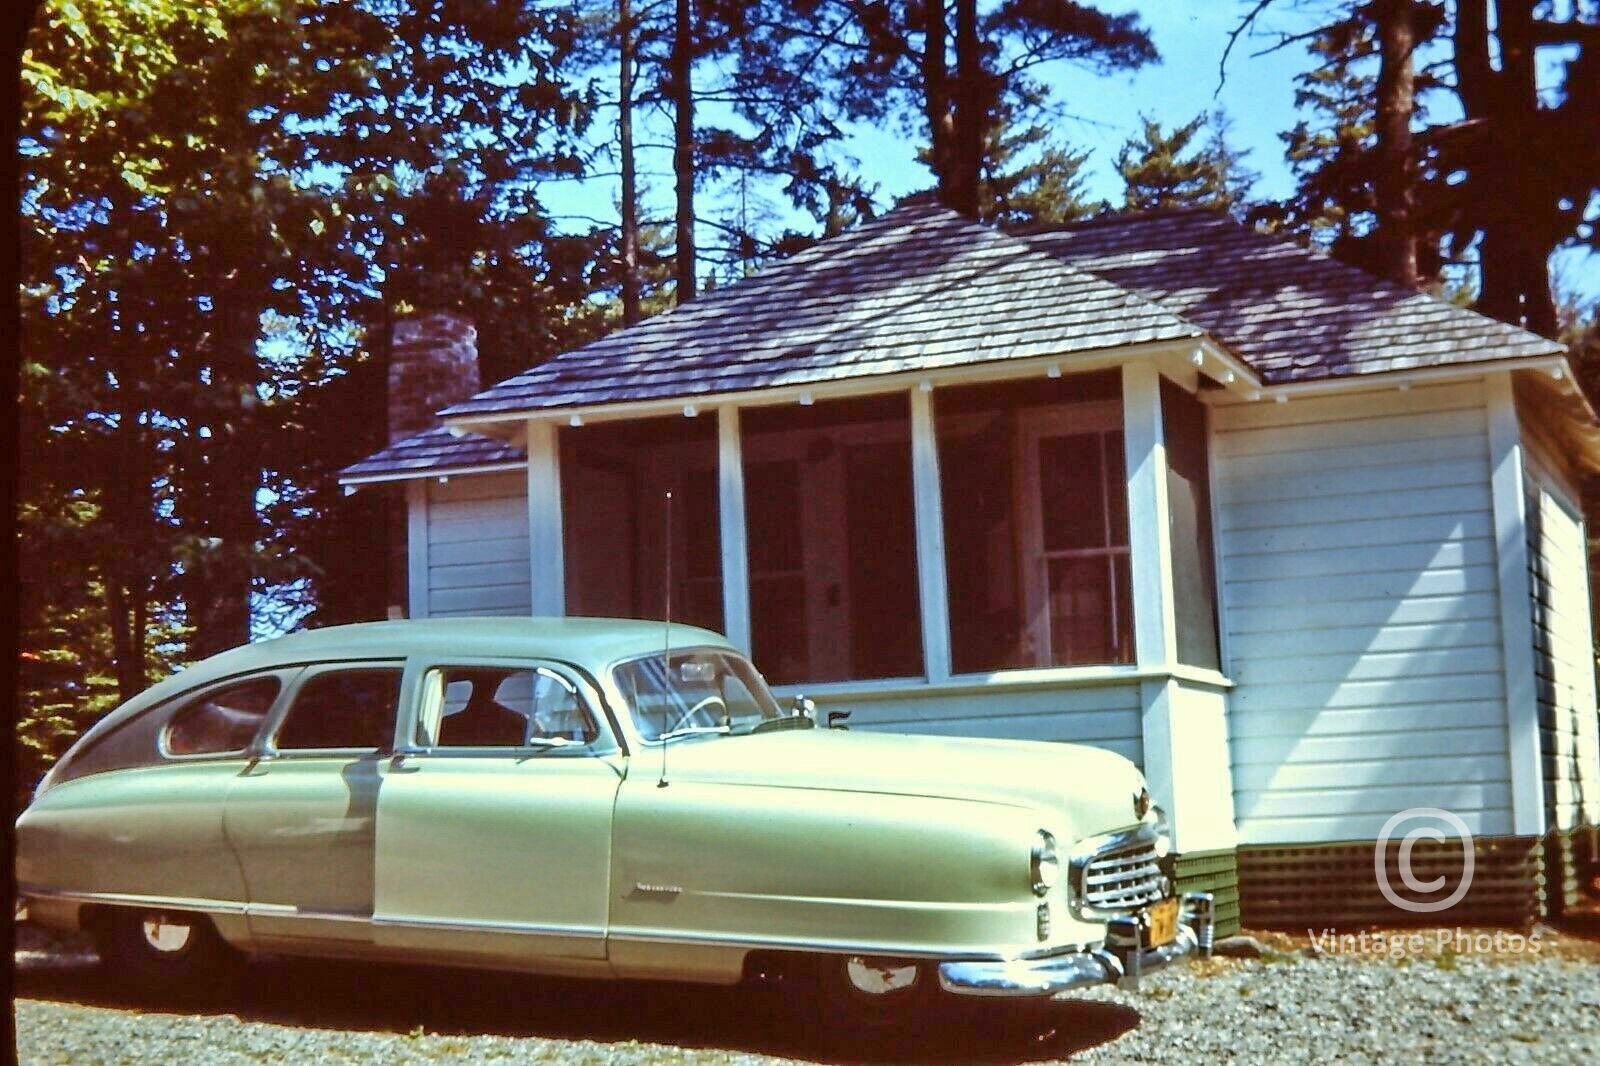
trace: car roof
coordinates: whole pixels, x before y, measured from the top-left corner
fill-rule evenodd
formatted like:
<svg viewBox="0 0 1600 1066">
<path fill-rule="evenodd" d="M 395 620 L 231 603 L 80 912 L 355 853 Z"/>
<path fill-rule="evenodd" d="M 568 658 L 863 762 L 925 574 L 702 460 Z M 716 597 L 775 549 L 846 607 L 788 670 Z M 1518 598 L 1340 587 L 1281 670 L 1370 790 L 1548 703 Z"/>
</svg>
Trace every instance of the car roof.
<svg viewBox="0 0 1600 1066">
<path fill-rule="evenodd" d="M 228 664 L 230 671 L 318 661 L 427 655 L 502 656 L 546 658 L 599 667 L 624 658 L 665 648 L 669 631 L 662 621 L 604 618 L 479 617 L 372 622 L 305 630 L 228 651 L 206 661 Z M 673 622 L 669 629 L 672 648 L 709 645 L 731 647 L 725 638 L 708 630 Z"/>
<path fill-rule="evenodd" d="M 209 683 L 252 672 L 324 662 L 400 659 L 413 656 L 477 658 L 494 657 L 546 659 L 598 670 L 617 661 L 668 647 L 668 629 L 662 621 L 604 618 L 479 617 L 369 622 L 306 630 L 224 651 L 192 665 L 146 690 L 108 715 L 89 732 L 98 735 L 150 707 Z M 678 648 L 710 646 L 734 649 L 725 637 L 706 629 L 675 623 L 670 626 L 670 647 Z"/>
</svg>

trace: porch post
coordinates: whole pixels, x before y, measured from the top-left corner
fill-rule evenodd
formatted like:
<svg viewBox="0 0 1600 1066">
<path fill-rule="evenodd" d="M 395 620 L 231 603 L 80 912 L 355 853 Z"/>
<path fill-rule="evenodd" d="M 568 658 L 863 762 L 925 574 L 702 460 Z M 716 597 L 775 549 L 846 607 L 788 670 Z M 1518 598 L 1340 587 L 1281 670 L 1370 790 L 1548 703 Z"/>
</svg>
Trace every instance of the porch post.
<svg viewBox="0 0 1600 1066">
<path fill-rule="evenodd" d="M 1143 670 L 1171 666 L 1176 660 L 1176 640 L 1173 607 L 1172 558 L 1168 523 L 1167 468 L 1160 395 L 1160 374 L 1148 360 L 1134 360 L 1122 365 L 1124 428 L 1136 661 Z"/>
<path fill-rule="evenodd" d="M 1545 830 L 1544 790 L 1533 644 L 1534 636 L 1529 562 L 1523 439 L 1509 370 L 1490 374 L 1485 381 L 1493 509 L 1499 581 L 1499 599 L 1514 832 L 1517 836 L 1542 836 Z"/>
<path fill-rule="evenodd" d="M 565 614 L 564 553 L 558 428 L 553 422 L 530 419 L 527 423 L 528 498 L 531 599 L 531 614 L 535 616 L 561 616 Z"/>
<path fill-rule="evenodd" d="M 910 410 L 915 529 L 925 675 L 930 684 L 948 680 L 952 671 L 944 527 L 937 442 L 932 403 L 932 391 L 919 385 L 910 391 Z"/>
<path fill-rule="evenodd" d="M 718 428 L 719 504 L 724 633 L 733 644 L 748 655 L 752 650 L 749 591 L 745 491 L 738 407 L 726 404 L 717 410 Z"/>
<path fill-rule="evenodd" d="M 1176 641 L 1172 609 L 1173 590 L 1170 537 L 1167 519 L 1167 469 L 1160 399 L 1160 375 L 1153 362 L 1138 359 L 1122 364 L 1122 382 L 1131 579 L 1136 663 L 1144 671 L 1167 669 L 1174 665 Z M 1141 682 L 1143 770 L 1157 803 L 1178 820 L 1180 803 L 1176 777 L 1178 684 L 1169 677 L 1147 677 Z"/>
<path fill-rule="evenodd" d="M 407 617 L 416 619 L 429 617 L 429 574 L 428 559 L 430 548 L 428 537 L 429 482 L 425 479 L 414 479 L 406 483 L 407 534 Z"/>
</svg>

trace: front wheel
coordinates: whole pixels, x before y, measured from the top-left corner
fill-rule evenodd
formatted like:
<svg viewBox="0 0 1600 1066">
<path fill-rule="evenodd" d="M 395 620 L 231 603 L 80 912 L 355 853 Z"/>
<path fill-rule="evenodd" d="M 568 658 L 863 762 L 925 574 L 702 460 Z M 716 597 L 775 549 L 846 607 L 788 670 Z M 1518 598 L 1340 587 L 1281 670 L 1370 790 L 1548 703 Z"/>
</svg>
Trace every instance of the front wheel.
<svg viewBox="0 0 1600 1066">
<path fill-rule="evenodd" d="M 937 995 L 937 977 L 931 965 L 910 960 L 851 955 L 822 960 L 818 983 L 819 1005 L 830 1037 L 848 1039 L 852 1035 L 874 1038 L 910 1036 L 927 1017 Z"/>
<path fill-rule="evenodd" d="M 217 980 L 234 972 L 241 957 L 221 939 L 208 917 L 186 912 L 116 908 L 102 912 L 95 924 L 95 943 L 103 964 L 137 983 L 139 989 L 156 993 L 196 993 L 203 987 L 216 987 Z"/>
</svg>

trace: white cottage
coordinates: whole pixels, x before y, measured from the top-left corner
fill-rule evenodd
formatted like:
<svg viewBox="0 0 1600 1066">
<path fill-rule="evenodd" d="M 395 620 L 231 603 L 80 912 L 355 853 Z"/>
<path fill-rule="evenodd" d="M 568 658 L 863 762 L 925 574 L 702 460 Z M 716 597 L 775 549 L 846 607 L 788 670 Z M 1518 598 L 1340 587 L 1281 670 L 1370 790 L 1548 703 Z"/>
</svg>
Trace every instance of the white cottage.
<svg viewBox="0 0 1600 1066">
<path fill-rule="evenodd" d="M 1203 212 L 1159 213 L 1008 233 L 914 202 L 726 289 L 573 351 L 478 393 L 475 379 L 436 370 L 406 384 L 416 342 L 396 353 L 399 390 L 442 410 L 444 426 L 415 433 L 343 473 L 346 485 L 404 483 L 409 615 L 586 614 L 660 617 L 669 573 L 674 617 L 718 629 L 752 652 L 776 687 L 852 713 L 851 728 L 1084 742 L 1117 750 L 1140 763 L 1173 820 L 1182 887 L 1217 891 L 1223 923 L 1292 924 L 1393 918 L 1374 877 L 1373 845 L 1396 812 L 1427 806 L 1454 813 L 1474 834 L 1475 884 L 1457 914 L 1516 923 L 1560 907 L 1594 858 L 1592 827 L 1600 822 L 1600 726 L 1580 481 L 1600 466 L 1600 434 L 1558 345 Z M 1461 865 L 1460 847 L 1440 846 L 1416 865 Z"/>
</svg>

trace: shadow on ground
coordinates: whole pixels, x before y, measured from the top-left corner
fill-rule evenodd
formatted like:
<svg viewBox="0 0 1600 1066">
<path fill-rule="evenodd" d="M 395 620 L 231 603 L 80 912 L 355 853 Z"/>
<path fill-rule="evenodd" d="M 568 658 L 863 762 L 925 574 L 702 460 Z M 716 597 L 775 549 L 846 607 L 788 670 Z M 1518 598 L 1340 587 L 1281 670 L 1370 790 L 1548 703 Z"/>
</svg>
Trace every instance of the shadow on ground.
<svg viewBox="0 0 1600 1066">
<path fill-rule="evenodd" d="M 1139 1024 L 1137 1012 L 1113 1004 L 1078 1001 L 1019 1003 L 988 1000 L 956 1003 L 939 1011 L 913 1040 L 869 1043 L 829 1036 L 790 1002 L 798 992 L 781 986 L 729 989 L 653 983 L 552 980 L 513 975 L 404 966 L 271 959 L 254 962 L 241 977 L 190 1002 L 152 999 L 107 977 L 90 952 L 60 949 L 19 953 L 14 996 L 122 1010 L 227 1014 L 247 1020 L 314 1029 L 437 1034 L 469 1038 L 480 1035 L 610 1043 L 634 1041 L 688 1048 L 714 1048 L 825 1062 L 1010 1063 L 1060 1059 L 1122 1035 Z"/>
</svg>

